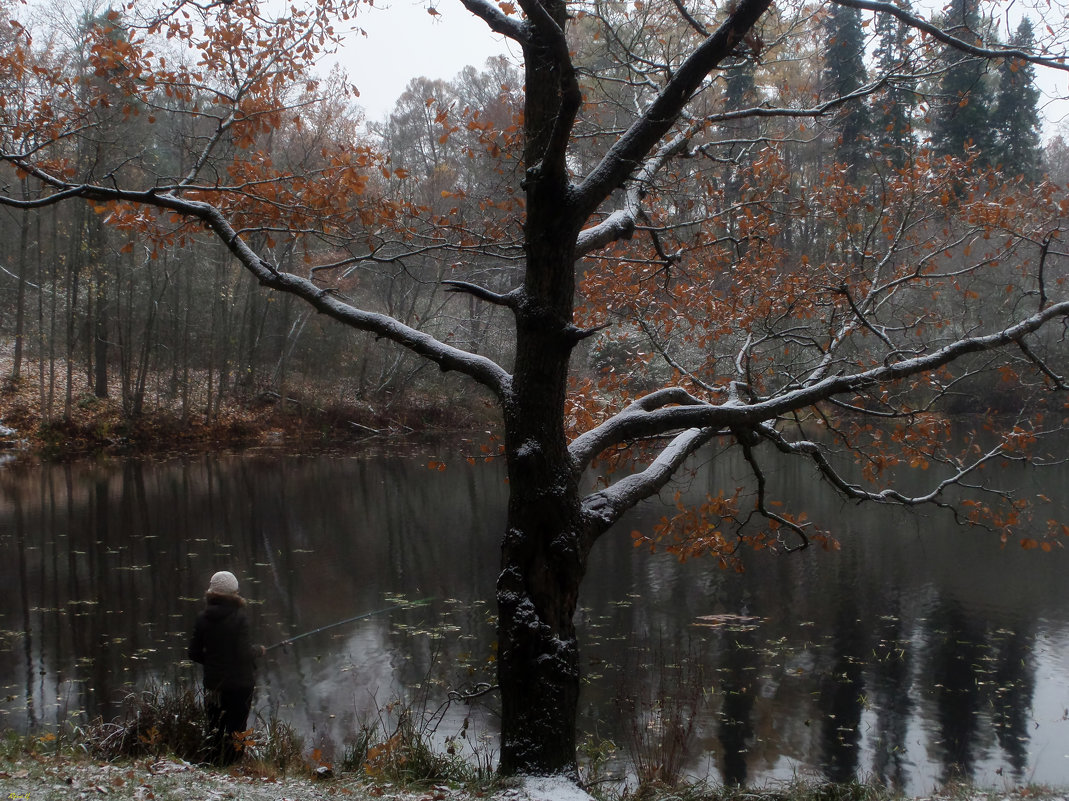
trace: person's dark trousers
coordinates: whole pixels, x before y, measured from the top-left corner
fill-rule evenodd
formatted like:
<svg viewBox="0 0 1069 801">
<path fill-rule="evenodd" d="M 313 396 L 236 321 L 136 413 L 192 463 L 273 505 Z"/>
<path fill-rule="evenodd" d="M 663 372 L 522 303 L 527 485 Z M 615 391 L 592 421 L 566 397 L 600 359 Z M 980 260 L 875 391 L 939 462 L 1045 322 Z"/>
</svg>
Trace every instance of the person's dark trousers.
<svg viewBox="0 0 1069 801">
<path fill-rule="evenodd" d="M 218 764 L 225 765 L 232 764 L 240 758 L 241 753 L 235 746 L 235 734 L 246 731 L 253 695 L 253 688 L 241 688 L 205 692 L 205 709 L 211 728 L 212 760 Z"/>
</svg>

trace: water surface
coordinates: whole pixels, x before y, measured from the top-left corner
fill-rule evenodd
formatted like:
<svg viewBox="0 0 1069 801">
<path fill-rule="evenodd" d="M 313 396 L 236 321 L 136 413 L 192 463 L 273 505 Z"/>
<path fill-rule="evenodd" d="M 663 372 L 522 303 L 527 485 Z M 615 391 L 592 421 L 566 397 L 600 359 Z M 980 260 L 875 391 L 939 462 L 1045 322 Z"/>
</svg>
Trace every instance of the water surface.
<svg viewBox="0 0 1069 801">
<path fill-rule="evenodd" d="M 682 763 L 690 774 L 745 784 L 798 775 L 821 778 L 877 777 L 918 793 L 958 776 L 993 785 L 1026 781 L 1069 785 L 1069 555 L 1026 551 L 956 528 L 943 514 L 908 515 L 844 505 L 819 493 L 810 474 L 791 466 L 769 476 L 785 498 L 837 529 L 843 550 L 785 555 L 751 554 L 742 574 L 631 547 L 630 530 L 649 527 L 667 508 L 651 503 L 595 547 L 578 617 L 585 671 L 579 723 L 586 742 L 606 739 L 643 764 Z M 462 687 L 492 675 L 494 583 L 507 489 L 498 465 L 451 458 L 445 471 L 427 469 L 428 457 L 381 454 L 356 457 L 252 454 L 29 467 L 8 465 L 0 471 L 0 566 L 8 598 L 0 610 L 0 724 L 43 732 L 63 722 L 117 716 L 130 689 L 157 683 L 196 684 L 198 669 L 183 658 L 190 629 L 210 573 L 227 568 L 239 575 L 259 640 L 268 644 L 357 614 L 394 605 L 393 597 L 436 600 L 321 632 L 273 653 L 261 668 L 257 710 L 289 721 L 311 746 L 338 750 L 352 731 L 402 694 L 438 709 L 448 687 Z M 482 750 L 493 747 L 494 700 L 472 711 L 456 703 L 447 710 L 439 733 L 455 733 L 469 713 Z M 735 486 L 741 466 L 720 462 L 678 489 L 695 497 Z M 1009 477 L 1059 499 L 1069 471 Z"/>
</svg>

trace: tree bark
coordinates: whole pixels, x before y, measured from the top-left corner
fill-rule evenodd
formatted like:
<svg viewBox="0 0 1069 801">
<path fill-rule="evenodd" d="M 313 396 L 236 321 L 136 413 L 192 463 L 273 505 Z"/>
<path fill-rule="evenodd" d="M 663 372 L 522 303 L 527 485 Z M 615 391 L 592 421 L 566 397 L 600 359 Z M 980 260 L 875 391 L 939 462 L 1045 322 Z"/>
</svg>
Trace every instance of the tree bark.
<svg viewBox="0 0 1069 801">
<path fill-rule="evenodd" d="M 575 727 L 580 681 L 579 655 L 573 618 L 587 559 L 578 486 L 571 469 L 562 423 L 568 346 L 561 325 L 535 319 L 521 325 L 514 399 L 506 410 L 506 445 L 510 491 L 507 526 L 502 545 L 502 568 L 498 582 L 498 667 L 502 701 L 502 769 L 503 773 L 575 774 Z"/>
<path fill-rule="evenodd" d="M 504 403 L 505 440 L 510 490 L 507 527 L 502 546 L 502 569 L 498 582 L 498 667 L 502 701 L 502 773 L 576 774 L 575 728 L 580 682 L 579 653 L 573 617 L 588 555 L 579 491 L 568 450 L 564 411 L 571 352 L 576 342 L 572 324 L 576 255 L 575 244 L 581 222 L 568 200 L 569 187 L 561 153 L 554 155 L 552 137 L 545 134 L 560 117 L 562 103 L 567 104 L 567 92 L 528 91 L 526 115 L 536 125 L 528 139 L 526 190 L 528 200 L 526 226 L 527 266 L 523 288 L 513 309 L 516 319 L 516 351 L 512 392 Z M 557 70 L 541 69 L 528 51 L 528 87 L 562 80 Z"/>
<path fill-rule="evenodd" d="M 13 383 L 17 383 L 21 378 L 21 371 L 25 334 L 25 314 L 26 278 L 29 268 L 28 255 L 29 228 L 30 224 L 29 213 L 24 211 L 20 225 L 18 253 L 18 261 L 15 338 L 12 370 L 10 378 Z"/>
</svg>

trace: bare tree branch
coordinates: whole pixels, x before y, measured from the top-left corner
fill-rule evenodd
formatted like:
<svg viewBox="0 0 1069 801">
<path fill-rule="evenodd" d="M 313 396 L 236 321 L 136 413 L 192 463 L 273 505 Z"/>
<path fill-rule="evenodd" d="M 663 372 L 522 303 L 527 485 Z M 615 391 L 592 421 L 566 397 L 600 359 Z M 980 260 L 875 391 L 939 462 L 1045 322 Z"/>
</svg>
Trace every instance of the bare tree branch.
<svg viewBox="0 0 1069 801">
<path fill-rule="evenodd" d="M 159 193 L 154 189 L 136 191 L 89 184 L 69 185 L 37 167 L 15 161 L 16 165 L 44 183 L 57 189 L 55 193 L 36 202 L 36 208 L 76 196 L 97 201 L 123 201 L 170 210 L 185 217 L 199 220 L 227 245 L 229 250 L 263 285 L 301 297 L 318 311 L 357 329 L 367 331 L 394 342 L 435 363 L 443 370 L 455 370 L 465 374 L 487 387 L 501 398 L 510 392 L 511 378 L 507 372 L 489 358 L 448 345 L 389 316 L 360 309 L 342 300 L 329 290 L 305 278 L 281 271 L 258 256 L 233 227 L 219 209 L 205 202 L 189 200 L 167 193 Z M 0 204 L 22 207 L 20 202 L 0 196 Z"/>
<path fill-rule="evenodd" d="M 948 33 L 939 27 L 912 14 L 894 3 L 880 0 L 830 0 L 838 5 L 892 15 L 907 25 L 931 36 L 936 40 L 968 54 L 983 58 L 1013 58 L 1064 71 L 1069 71 L 1069 66 L 1064 57 L 1043 57 L 1022 50 L 1010 48 L 988 48 L 967 42 Z"/>
<path fill-rule="evenodd" d="M 582 218 L 586 218 L 639 167 L 656 145 L 676 123 L 685 105 L 700 87 L 708 74 L 725 58 L 731 54 L 771 4 L 771 0 L 742 0 L 716 32 L 708 38 L 686 59 L 646 110 L 608 150 L 602 159 L 573 192 L 573 201 Z"/>
<path fill-rule="evenodd" d="M 447 291 L 469 294 L 481 300 L 497 305 L 513 308 L 516 303 L 516 294 L 512 292 L 502 294 L 494 292 L 477 284 L 458 280 L 446 280 L 441 283 L 447 287 Z"/>
</svg>

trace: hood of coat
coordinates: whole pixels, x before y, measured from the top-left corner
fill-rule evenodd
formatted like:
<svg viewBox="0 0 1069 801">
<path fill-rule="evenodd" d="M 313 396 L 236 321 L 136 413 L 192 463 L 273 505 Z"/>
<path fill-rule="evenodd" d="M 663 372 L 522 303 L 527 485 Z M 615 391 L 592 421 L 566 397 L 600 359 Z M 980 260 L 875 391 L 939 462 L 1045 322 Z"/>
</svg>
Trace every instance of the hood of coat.
<svg viewBox="0 0 1069 801">
<path fill-rule="evenodd" d="M 212 592 L 208 592 L 205 596 L 206 606 L 204 612 L 209 618 L 216 619 L 222 618 L 227 616 L 246 605 L 245 599 L 238 595 L 216 593 Z"/>
</svg>

